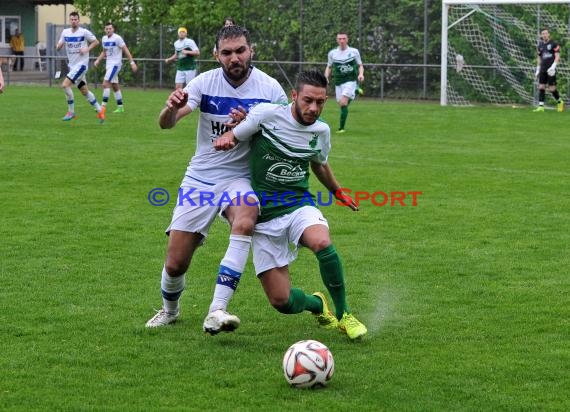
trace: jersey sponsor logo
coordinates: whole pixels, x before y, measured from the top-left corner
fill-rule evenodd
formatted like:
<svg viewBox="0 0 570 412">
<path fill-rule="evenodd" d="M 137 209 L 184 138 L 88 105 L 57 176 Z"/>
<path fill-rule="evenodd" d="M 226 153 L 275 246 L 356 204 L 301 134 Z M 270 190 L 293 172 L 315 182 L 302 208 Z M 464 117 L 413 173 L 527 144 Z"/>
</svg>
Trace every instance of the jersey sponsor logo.
<svg viewBox="0 0 570 412">
<path fill-rule="evenodd" d="M 304 179 L 306 175 L 306 171 L 302 169 L 299 165 L 294 165 L 284 162 L 278 162 L 273 165 L 267 170 L 266 175 L 266 180 L 272 182 L 278 182 L 284 184 L 293 182 L 297 182 Z"/>
<path fill-rule="evenodd" d="M 338 68 L 338 69 L 342 74 L 351 73 L 354 71 L 354 67 L 350 65 L 340 65 Z"/>
<path fill-rule="evenodd" d="M 229 115 L 231 109 L 241 106 L 245 108 L 248 113 L 250 108 L 256 105 L 256 104 L 264 102 L 269 103 L 269 99 L 252 98 L 250 99 L 242 99 L 233 97 L 217 96 L 212 96 L 204 94 L 201 99 L 200 106 L 201 112 L 216 115 Z"/>
</svg>

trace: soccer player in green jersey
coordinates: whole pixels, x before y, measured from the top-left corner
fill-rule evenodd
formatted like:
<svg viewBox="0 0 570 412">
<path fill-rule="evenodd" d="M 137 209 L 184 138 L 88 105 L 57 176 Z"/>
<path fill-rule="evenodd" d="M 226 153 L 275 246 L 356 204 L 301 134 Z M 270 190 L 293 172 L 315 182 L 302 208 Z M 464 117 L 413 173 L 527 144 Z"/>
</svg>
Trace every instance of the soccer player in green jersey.
<svg viewBox="0 0 570 412">
<path fill-rule="evenodd" d="M 194 78 L 197 74 L 197 67 L 196 58 L 200 56 L 200 51 L 197 45 L 193 39 L 187 37 L 187 29 L 181 26 L 178 30 L 178 39 L 174 43 L 175 53 L 164 60 L 167 64 L 176 60 L 176 70 L 175 85 L 176 89 L 182 88 Z"/>
<path fill-rule="evenodd" d="M 339 32 L 336 39 L 338 44 L 338 47 L 329 51 L 327 66 L 325 70 L 325 78 L 330 79 L 332 72 L 332 77 L 335 88 L 336 99 L 340 107 L 340 125 L 337 133 L 343 133 L 348 115 L 348 107 L 350 103 L 355 97 L 357 92 L 362 93 L 358 83 L 364 82 L 364 67 L 362 63 L 361 57 L 358 49 L 348 46 L 348 38 L 347 34 L 343 32 Z"/>
<path fill-rule="evenodd" d="M 292 103 L 285 105 L 261 103 L 251 109 L 244 121 L 214 141 L 214 147 L 218 150 L 233 150 L 236 145 L 244 145 L 251 141 L 250 168 L 253 189 L 260 200 L 261 211 L 252 240 L 254 267 L 272 307 L 285 314 L 295 314 L 306 310 L 312 312 L 321 326 L 346 333 L 350 339 L 360 338 L 367 333 L 367 329 L 351 312 L 347 303 L 343 265 L 330 237 L 328 223 L 316 205 L 316 197 L 309 192 L 309 168 L 330 192 L 341 199 L 341 187 L 327 161 L 330 148 L 330 127 L 319 119 L 327 98 L 327 80 L 321 72 L 312 70 L 300 73 L 291 94 Z M 298 245 L 308 247 L 315 255 L 318 261 L 322 280 L 333 300 L 335 312 L 331 311 L 323 293 L 306 294 L 300 289 L 292 287 L 288 265 L 295 259 Z M 354 202 L 342 202 L 353 210 L 358 210 Z"/>
</svg>

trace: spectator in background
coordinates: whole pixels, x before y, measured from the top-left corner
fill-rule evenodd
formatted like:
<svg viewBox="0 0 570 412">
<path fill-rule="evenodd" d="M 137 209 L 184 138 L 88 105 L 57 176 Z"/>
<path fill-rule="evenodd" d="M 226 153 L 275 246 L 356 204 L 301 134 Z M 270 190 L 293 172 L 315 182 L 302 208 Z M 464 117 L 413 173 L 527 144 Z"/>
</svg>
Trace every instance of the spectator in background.
<svg viewBox="0 0 570 412">
<path fill-rule="evenodd" d="M 194 78 L 196 77 L 197 71 L 196 59 L 200 54 L 199 49 L 194 40 L 187 37 L 187 29 L 181 26 L 178 30 L 179 39 L 174 42 L 175 53 L 164 61 L 168 64 L 173 61 L 176 61 L 177 70 L 176 73 L 175 84 L 177 89 L 181 89 Z"/>
<path fill-rule="evenodd" d="M 0 94 L 3 93 L 4 83 L 3 74 L 1 68 L 0 69 Z"/>
<path fill-rule="evenodd" d="M 228 16 L 224 18 L 224 22 L 223 27 L 225 27 L 232 26 L 236 24 L 234 19 L 230 16 Z M 214 45 L 213 50 L 213 56 L 215 60 L 217 57 L 217 49 L 216 45 Z"/>
<path fill-rule="evenodd" d="M 17 28 L 14 35 L 10 39 L 10 46 L 12 50 L 12 54 L 18 56 L 24 56 L 25 44 L 25 40 L 24 36 Z M 16 57 L 14 61 L 13 71 L 17 71 L 18 61 L 19 63 L 20 71 L 23 71 L 24 67 L 24 61 L 23 57 Z"/>
</svg>

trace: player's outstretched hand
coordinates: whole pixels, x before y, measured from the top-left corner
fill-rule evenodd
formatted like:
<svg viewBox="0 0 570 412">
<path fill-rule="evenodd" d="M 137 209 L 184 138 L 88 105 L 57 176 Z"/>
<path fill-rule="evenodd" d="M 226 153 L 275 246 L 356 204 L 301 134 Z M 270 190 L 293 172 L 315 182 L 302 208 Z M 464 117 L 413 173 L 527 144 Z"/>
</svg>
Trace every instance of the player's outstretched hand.
<svg viewBox="0 0 570 412">
<path fill-rule="evenodd" d="M 347 206 L 348 207 L 353 211 L 359 211 L 358 205 L 357 204 L 352 197 L 347 194 L 342 190 L 344 189 L 338 189 L 334 194 L 336 199 L 340 201 L 341 202 L 343 206 Z"/>
<path fill-rule="evenodd" d="M 188 100 L 188 94 L 182 89 L 175 89 L 169 96 L 166 102 L 166 106 L 170 109 L 178 109 L 182 108 L 187 104 Z"/>
<path fill-rule="evenodd" d="M 219 150 L 225 151 L 229 150 L 235 147 L 237 143 L 237 142 L 232 132 L 226 132 L 221 136 L 215 139 L 213 143 L 214 147 L 216 151 L 221 151 Z"/>
<path fill-rule="evenodd" d="M 225 125 L 227 129 L 231 129 L 244 120 L 247 114 L 246 109 L 241 106 L 236 107 L 238 108 L 232 108 L 229 114 L 231 121 L 228 122 L 223 125 Z"/>
</svg>

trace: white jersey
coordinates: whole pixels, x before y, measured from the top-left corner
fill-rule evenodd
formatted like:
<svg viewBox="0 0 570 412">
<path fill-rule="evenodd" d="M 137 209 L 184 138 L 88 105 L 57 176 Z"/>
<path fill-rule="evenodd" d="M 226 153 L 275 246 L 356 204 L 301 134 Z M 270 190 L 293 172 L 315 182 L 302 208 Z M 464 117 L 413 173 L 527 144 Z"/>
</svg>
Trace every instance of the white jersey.
<svg viewBox="0 0 570 412">
<path fill-rule="evenodd" d="M 126 45 L 123 39 L 120 35 L 114 34 L 110 37 L 106 35 L 102 37 L 102 46 L 105 51 L 106 59 L 106 67 L 119 66 L 122 64 L 122 55 L 123 53 L 122 48 Z"/>
<path fill-rule="evenodd" d="M 239 142 L 250 141 L 255 136 L 262 137 L 268 140 L 271 146 L 280 153 L 282 159 L 290 160 L 297 158 L 314 161 L 322 164 L 326 163 L 331 149 L 330 130 L 329 126 L 320 119 L 310 125 L 303 125 L 294 118 L 292 112 L 292 103 L 286 105 L 268 104 L 259 104 L 249 113 L 245 120 L 235 127 L 233 131 L 236 138 Z M 259 159 L 251 159 L 254 164 Z"/>
<path fill-rule="evenodd" d="M 83 65 L 88 66 L 89 60 L 89 53 L 81 54 L 80 49 L 84 47 L 88 47 L 90 43 L 96 40 L 96 36 L 88 30 L 79 26 L 74 32 L 71 28 L 67 28 L 62 31 L 59 42 L 65 44 L 68 61 L 70 68 L 80 64 Z"/>
<path fill-rule="evenodd" d="M 249 177 L 248 163 L 249 143 L 240 144 L 230 151 L 216 151 L 213 147 L 213 141 L 227 130 L 224 124 L 231 121 L 229 114 L 232 108 L 243 107 L 247 110 L 261 102 L 286 103 L 287 97 L 283 89 L 276 80 L 258 69 L 253 68 L 247 80 L 237 88 L 230 84 L 224 76 L 222 68 L 217 68 L 201 74 L 192 80 L 184 89 L 188 94 L 188 105 L 193 111 L 198 108 L 201 112 L 198 125 L 196 151 L 187 168 L 186 177 L 199 180 L 206 183 L 218 183 L 223 180 L 244 177 Z"/>
<path fill-rule="evenodd" d="M 185 57 L 185 55 L 181 52 L 184 50 L 196 50 L 199 48 L 198 47 L 194 40 L 193 40 L 189 38 L 185 38 L 183 39 L 179 39 L 174 42 L 174 47 L 178 58 L 180 59 Z"/>
</svg>

